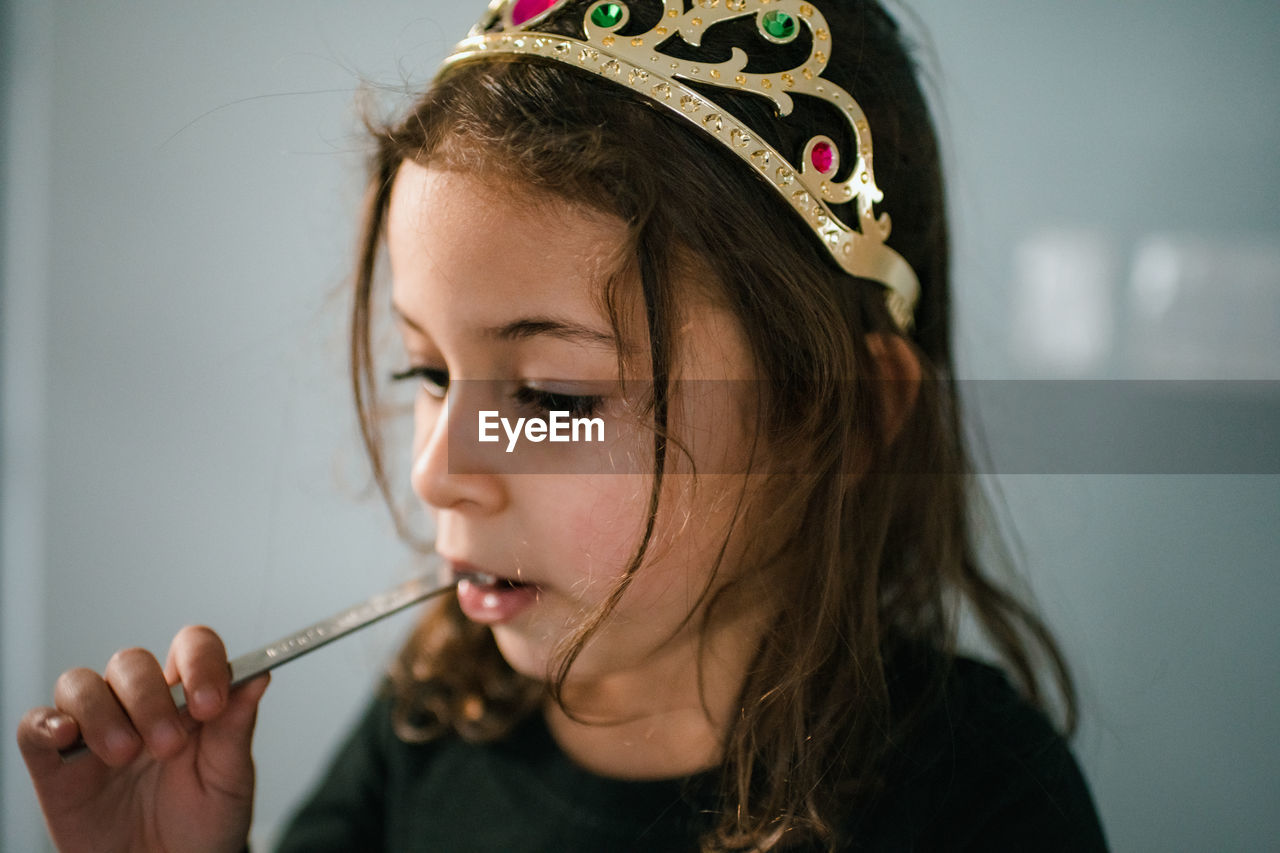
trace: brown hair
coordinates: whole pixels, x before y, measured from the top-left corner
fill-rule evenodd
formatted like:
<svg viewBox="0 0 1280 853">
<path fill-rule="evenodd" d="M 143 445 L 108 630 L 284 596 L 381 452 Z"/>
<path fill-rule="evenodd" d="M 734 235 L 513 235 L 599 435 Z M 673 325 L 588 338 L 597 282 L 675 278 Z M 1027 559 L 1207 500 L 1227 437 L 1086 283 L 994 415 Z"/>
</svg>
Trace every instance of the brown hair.
<svg viewBox="0 0 1280 853">
<path fill-rule="evenodd" d="M 785 203 L 715 142 L 635 96 L 578 71 L 541 60 L 492 57 L 458 66 L 438 80 L 399 122 L 378 128 L 351 317 L 351 375 L 362 432 L 377 485 L 394 509 L 384 465 L 371 340 L 372 296 L 392 181 L 404 160 L 505 177 L 620 217 L 629 226 L 626 250 L 641 285 L 653 369 L 654 481 L 649 520 L 656 515 L 667 451 L 666 392 L 676 339 L 677 288 L 672 246 L 704 263 L 750 342 L 763 387 L 757 434 L 766 448 L 787 448 L 806 463 L 789 477 L 780 517 L 795 519 L 787 535 L 765 546 L 776 560 L 778 608 L 741 687 L 741 711 L 724 736 L 722 811 L 703 841 L 705 850 L 776 849 L 814 838 L 832 843 L 839 815 L 877 792 L 884 758 L 935 700 L 945 669 L 934 668 L 925 689 L 891 697 L 891 673 L 908 665 L 909 649 L 954 650 L 958 603 L 966 604 L 1032 703 L 1047 705 L 1036 672 L 1047 661 L 1061 696 L 1067 730 L 1075 725 L 1075 694 L 1062 657 L 1043 623 L 978 564 L 971 512 L 974 502 L 951 370 L 948 235 L 937 141 L 912 62 L 896 23 L 873 1 L 824 3 L 836 43 L 853 47 L 835 54 L 826 74 L 857 97 L 875 133 L 876 173 L 894 229 L 890 242 L 917 270 L 922 291 L 909 344 L 924 371 L 919 393 L 896 434 L 889 423 L 886 388 L 867 342 L 869 333 L 896 334 L 880 288 L 842 273 Z M 499 738 L 559 689 L 576 656 L 608 615 L 645 558 L 647 535 L 608 601 L 574 635 L 547 685 L 515 674 L 501 657 L 488 629 L 466 621 L 450 596 L 419 624 L 391 670 L 397 728 L 402 737 L 424 739 L 450 731 L 478 740 Z M 814 134 L 811 126 L 787 131 L 764 104 L 717 91 L 714 96 L 788 152 Z"/>
</svg>

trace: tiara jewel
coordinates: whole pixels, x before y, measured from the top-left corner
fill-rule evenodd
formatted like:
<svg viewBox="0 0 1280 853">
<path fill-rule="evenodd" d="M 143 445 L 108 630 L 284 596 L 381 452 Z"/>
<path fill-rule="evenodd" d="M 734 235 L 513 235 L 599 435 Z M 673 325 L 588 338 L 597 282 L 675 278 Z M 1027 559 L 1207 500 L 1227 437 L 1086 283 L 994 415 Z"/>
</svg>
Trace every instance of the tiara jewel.
<svg viewBox="0 0 1280 853">
<path fill-rule="evenodd" d="M 888 213 L 875 214 L 873 206 L 884 198 L 874 178 L 871 132 L 865 115 L 850 93 L 822 76 L 834 46 L 825 16 L 811 3 L 797 0 L 695 0 L 687 10 L 685 0 L 661 0 L 663 14 L 649 31 L 624 33 L 631 18 L 629 3 L 598 0 L 585 9 L 580 39 L 539 31 L 537 27 L 574 0 L 494 0 L 483 18 L 445 60 L 440 70 L 485 55 L 517 54 L 539 56 L 586 70 L 638 93 L 677 114 L 710 135 L 761 175 L 807 223 L 839 266 L 851 275 L 875 281 L 885 288 L 888 311 L 901 329 L 910 329 L 919 290 L 918 278 L 904 258 L 885 244 L 891 228 Z M 854 145 L 852 169 L 840 180 L 842 152 L 833 135 L 819 134 L 808 140 L 797 161 L 789 159 L 739 119 L 689 82 L 707 87 L 749 93 L 769 99 L 780 117 L 792 114 L 794 94 L 819 99 L 836 108 L 848 126 Z M 748 73 L 748 53 L 741 47 L 732 47 L 730 59 L 720 62 L 690 60 L 663 50 L 675 37 L 697 49 L 706 32 L 721 22 L 752 16 L 766 44 L 789 45 L 807 28 L 811 36 L 810 54 L 803 62 L 782 72 Z M 857 223 L 845 222 L 831 206 L 853 204 Z M 631 0 L 656 5 L 660 0 Z"/>
</svg>

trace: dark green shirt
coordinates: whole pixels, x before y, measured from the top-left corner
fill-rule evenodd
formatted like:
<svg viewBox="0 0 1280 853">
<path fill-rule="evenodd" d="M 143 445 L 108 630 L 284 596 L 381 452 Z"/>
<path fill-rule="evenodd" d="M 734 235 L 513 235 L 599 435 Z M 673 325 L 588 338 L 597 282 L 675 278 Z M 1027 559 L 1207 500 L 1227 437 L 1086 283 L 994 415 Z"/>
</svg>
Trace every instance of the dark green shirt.
<svg viewBox="0 0 1280 853">
<path fill-rule="evenodd" d="M 539 714 L 532 716 L 501 742 L 477 745 L 450 737 L 423 745 L 407 745 L 392 734 L 389 701 L 376 699 L 338 753 L 319 788 L 293 819 L 279 849 L 283 853 L 320 853 L 324 851 L 431 851 L 435 853 L 591 853 L 693 851 L 717 804 L 714 773 L 670 781 L 636 782 L 602 778 L 577 767 L 560 751 Z M 1017 850 L 1085 852 L 1107 849 L 1087 786 L 1066 744 L 1044 717 L 1021 700 L 998 670 L 961 658 L 952 666 L 941 701 L 906 746 L 893 757 L 888 787 L 869 809 L 852 809 L 841 827 L 841 851 Z"/>
</svg>

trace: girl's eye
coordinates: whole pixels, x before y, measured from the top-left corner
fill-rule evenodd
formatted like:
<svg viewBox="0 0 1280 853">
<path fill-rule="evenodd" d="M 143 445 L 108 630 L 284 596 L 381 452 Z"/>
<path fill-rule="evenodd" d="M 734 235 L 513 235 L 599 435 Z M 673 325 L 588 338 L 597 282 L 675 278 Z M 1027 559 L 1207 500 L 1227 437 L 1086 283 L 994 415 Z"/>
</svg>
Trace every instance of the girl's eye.
<svg viewBox="0 0 1280 853">
<path fill-rule="evenodd" d="M 602 397 L 595 395 L 568 395 L 522 385 L 513 395 L 516 401 L 521 405 L 544 414 L 554 411 L 568 412 L 571 417 L 589 417 L 596 413 L 602 402 Z"/>
<path fill-rule="evenodd" d="M 603 399 L 600 395 L 570 395 L 522 385 L 512 395 L 516 403 L 540 414 L 546 414 L 553 411 L 566 411 L 572 417 L 589 417 L 597 411 Z M 446 369 L 419 366 L 390 374 L 390 380 L 398 382 L 415 379 L 421 380 L 422 389 L 434 399 L 445 399 L 451 382 Z"/>
<path fill-rule="evenodd" d="M 446 396 L 449 384 L 448 372 L 442 369 L 427 367 L 412 367 L 403 371 L 391 374 L 390 380 L 398 382 L 416 378 L 420 379 L 423 390 L 433 398 L 442 399 Z"/>
</svg>

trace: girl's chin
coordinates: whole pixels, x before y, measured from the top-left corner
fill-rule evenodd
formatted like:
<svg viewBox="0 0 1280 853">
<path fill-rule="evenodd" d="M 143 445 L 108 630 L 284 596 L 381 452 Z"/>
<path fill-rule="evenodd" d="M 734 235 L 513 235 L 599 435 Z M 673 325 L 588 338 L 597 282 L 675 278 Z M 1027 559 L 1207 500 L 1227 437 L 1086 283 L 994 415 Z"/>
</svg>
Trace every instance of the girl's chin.
<svg viewBox="0 0 1280 853">
<path fill-rule="evenodd" d="M 509 666 L 518 674 L 543 683 L 549 683 L 555 678 L 559 663 L 559 656 L 564 648 L 561 642 L 565 637 L 532 637 L 525 631 L 511 625 L 496 625 L 492 630 L 498 649 Z M 575 686 L 584 687 L 598 682 L 599 678 L 612 671 L 595 656 L 599 653 L 588 644 L 587 650 L 574 661 L 565 687 L 572 690 Z"/>
<path fill-rule="evenodd" d="M 551 677 L 548 670 L 557 645 L 555 641 L 550 639 L 536 639 L 530 636 L 527 630 L 510 625 L 494 625 L 491 629 L 500 652 L 510 667 L 519 674 L 535 680 L 545 682 Z"/>
<path fill-rule="evenodd" d="M 555 679 L 567 634 L 563 632 L 554 636 L 532 635 L 522 626 L 498 625 L 491 628 L 499 650 L 509 666 L 518 674 L 543 683 L 549 683 Z M 631 654 L 610 655 L 599 645 L 588 642 L 587 646 L 574 661 L 564 685 L 565 689 L 571 693 L 584 690 L 591 693 L 615 676 L 643 668 L 643 660 Z"/>
</svg>

